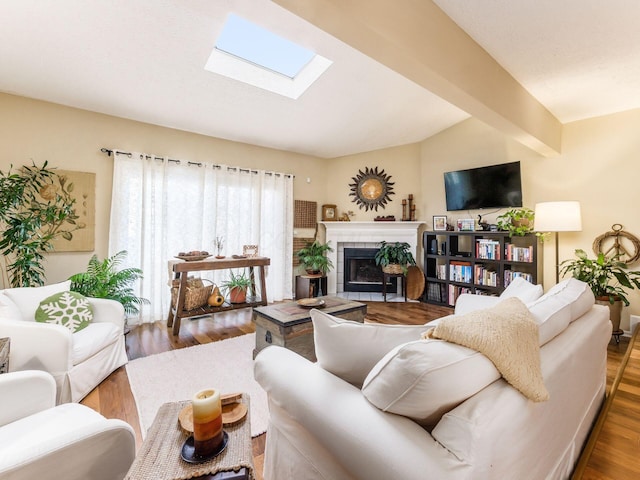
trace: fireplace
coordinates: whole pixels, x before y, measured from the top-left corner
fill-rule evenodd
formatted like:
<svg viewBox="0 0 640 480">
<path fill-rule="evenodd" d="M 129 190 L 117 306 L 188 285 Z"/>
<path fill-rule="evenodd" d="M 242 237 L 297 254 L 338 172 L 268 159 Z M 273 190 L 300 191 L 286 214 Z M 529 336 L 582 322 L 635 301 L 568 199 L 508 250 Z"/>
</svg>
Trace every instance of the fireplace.
<svg viewBox="0 0 640 480">
<path fill-rule="evenodd" d="M 344 269 L 343 273 L 344 277 L 343 290 L 354 292 L 382 292 L 383 273 L 380 266 L 376 265 L 374 256 L 379 248 L 344 248 Z M 391 278 L 387 285 L 387 290 L 395 291 L 397 288 L 397 278 Z"/>
</svg>

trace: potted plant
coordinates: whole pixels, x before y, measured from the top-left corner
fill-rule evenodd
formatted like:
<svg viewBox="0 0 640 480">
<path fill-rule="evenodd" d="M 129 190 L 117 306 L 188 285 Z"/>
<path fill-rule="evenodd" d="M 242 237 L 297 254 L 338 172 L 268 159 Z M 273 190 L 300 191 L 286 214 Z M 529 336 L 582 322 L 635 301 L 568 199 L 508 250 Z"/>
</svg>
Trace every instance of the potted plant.
<svg viewBox="0 0 640 480">
<path fill-rule="evenodd" d="M 247 291 L 251 285 L 251 281 L 244 271 L 239 274 L 235 274 L 231 269 L 230 274 L 230 278 L 221 284 L 222 288 L 226 291 L 229 298 L 230 303 L 245 303 L 246 299 Z"/>
<path fill-rule="evenodd" d="M 307 242 L 306 246 L 299 250 L 296 254 L 300 260 L 302 266 L 308 274 L 326 274 L 333 266 L 332 262 L 326 255 L 327 252 L 332 252 L 333 250 L 329 244 L 330 243 L 322 243 L 316 240 L 313 242 Z"/>
<path fill-rule="evenodd" d="M 497 217 L 497 226 L 499 230 L 509 232 L 509 236 L 523 236 L 533 231 L 534 225 L 534 211 L 528 208 L 524 207 L 520 208 L 509 209 L 508 211 Z"/>
<path fill-rule="evenodd" d="M 385 241 L 381 241 L 379 249 L 374 256 L 376 265 L 381 266 L 383 271 L 387 273 L 400 273 L 407 274 L 407 265 L 416 265 L 416 262 L 411 252 L 409 243 L 403 242 L 388 243 Z"/>
<path fill-rule="evenodd" d="M 75 200 L 71 194 L 75 185 L 64 177 L 47 168 L 48 161 L 41 166 L 24 166 L 14 172 L 12 165 L 7 172 L 0 171 L 0 230 L 0 251 L 7 261 L 6 269 L 12 287 L 43 286 L 45 277 L 43 268 L 44 254 L 53 248 L 52 241 L 59 237 L 69 240 L 73 238 L 73 232 L 86 226 L 77 222 L 79 217 L 75 212 Z"/>
<path fill-rule="evenodd" d="M 576 259 L 566 260 L 561 263 L 560 273 L 564 275 L 569 273 L 575 278 L 588 284 L 599 303 L 608 304 L 610 311 L 610 318 L 613 324 L 613 331 L 614 335 L 622 333 L 620 329 L 620 321 L 622 305 L 628 306 L 630 302 L 626 295 L 627 289 L 640 288 L 640 271 L 628 271 L 625 263 L 620 261 L 618 256 L 606 257 L 603 253 L 599 253 L 596 259 L 589 259 L 585 251 L 581 249 L 575 249 Z"/>
<path fill-rule="evenodd" d="M 150 303 L 148 299 L 136 296 L 134 292 L 133 285 L 136 281 L 142 278 L 142 271 L 137 268 L 126 268 L 118 270 L 118 266 L 126 259 L 127 252 L 123 250 L 110 257 L 100 261 L 94 254 L 89 261 L 86 272 L 76 274 L 71 276 L 71 290 L 88 297 L 112 299 L 122 304 L 127 315 L 132 316 L 138 314 L 140 306 Z"/>
</svg>

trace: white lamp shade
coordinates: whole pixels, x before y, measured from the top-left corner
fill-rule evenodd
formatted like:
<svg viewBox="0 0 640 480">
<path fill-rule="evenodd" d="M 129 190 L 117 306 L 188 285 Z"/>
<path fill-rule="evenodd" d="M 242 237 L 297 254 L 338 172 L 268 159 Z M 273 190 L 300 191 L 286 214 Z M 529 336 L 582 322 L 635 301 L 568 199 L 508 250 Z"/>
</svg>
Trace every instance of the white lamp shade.
<svg viewBox="0 0 640 480">
<path fill-rule="evenodd" d="M 578 231 L 582 231 L 580 202 L 575 201 L 561 201 L 557 202 L 546 202 L 535 204 L 534 230 L 538 232 L 549 232 Z"/>
</svg>

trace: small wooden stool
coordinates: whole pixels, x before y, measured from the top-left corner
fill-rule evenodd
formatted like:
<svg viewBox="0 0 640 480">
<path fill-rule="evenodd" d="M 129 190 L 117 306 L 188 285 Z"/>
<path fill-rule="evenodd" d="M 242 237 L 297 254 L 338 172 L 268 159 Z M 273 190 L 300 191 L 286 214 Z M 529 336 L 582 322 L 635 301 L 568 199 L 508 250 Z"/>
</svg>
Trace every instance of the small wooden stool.
<svg viewBox="0 0 640 480">
<path fill-rule="evenodd" d="M 387 287 L 387 283 L 390 278 L 396 277 L 400 279 L 402 286 L 402 291 L 404 298 L 405 303 L 407 300 L 406 277 L 403 273 L 389 273 L 383 272 L 383 294 L 384 302 L 386 302 Z"/>
</svg>

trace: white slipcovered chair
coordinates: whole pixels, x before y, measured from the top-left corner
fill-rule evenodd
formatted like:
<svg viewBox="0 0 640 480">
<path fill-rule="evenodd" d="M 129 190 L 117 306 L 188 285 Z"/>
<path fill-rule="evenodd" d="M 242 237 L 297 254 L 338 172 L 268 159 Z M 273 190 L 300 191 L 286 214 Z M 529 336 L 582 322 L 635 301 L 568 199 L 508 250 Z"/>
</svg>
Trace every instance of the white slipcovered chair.
<svg viewBox="0 0 640 480">
<path fill-rule="evenodd" d="M 57 388 L 56 403 L 78 402 L 117 368 L 127 363 L 124 335 L 124 309 L 119 302 L 106 299 L 88 298 L 93 311 L 93 319 L 89 325 L 76 333 L 61 325 L 35 322 L 35 313 L 41 301 L 52 295 L 69 290 L 70 281 L 42 287 L 5 289 L 0 291 L 0 337 L 10 337 L 9 371 L 36 370 L 48 371 L 54 378 Z"/>
<path fill-rule="evenodd" d="M 52 375 L 42 371 L 20 371 L 0 375 L 0 465 L 0 478 L 7 480 L 24 480 L 54 478 L 69 480 L 118 480 L 124 478 L 135 456 L 135 435 L 132 428 L 125 422 L 117 419 L 107 419 L 87 406 L 72 403 L 55 406 L 56 385 Z"/>
</svg>

